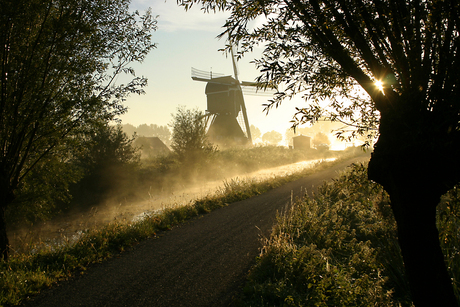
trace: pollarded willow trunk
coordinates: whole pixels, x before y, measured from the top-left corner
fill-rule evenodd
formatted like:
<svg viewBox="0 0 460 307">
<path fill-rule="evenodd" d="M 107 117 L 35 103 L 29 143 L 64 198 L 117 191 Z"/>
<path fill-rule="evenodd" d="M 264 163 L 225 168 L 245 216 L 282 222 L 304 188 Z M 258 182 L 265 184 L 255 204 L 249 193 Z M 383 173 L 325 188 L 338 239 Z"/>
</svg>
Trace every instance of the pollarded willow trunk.
<svg viewBox="0 0 460 307">
<path fill-rule="evenodd" d="M 404 190 L 404 185 L 400 191 L 393 191 L 391 197 L 391 204 L 397 225 L 398 229 L 398 240 L 400 245 L 405 266 L 406 274 L 408 278 L 412 297 L 415 306 L 458 306 L 454 293 L 451 280 L 446 267 L 443 254 L 440 246 L 438 229 L 436 227 L 436 205 L 439 201 L 439 197 L 432 195 L 428 195 L 418 190 Z"/>
<path fill-rule="evenodd" d="M 9 173 L 5 171 L 0 171 L 0 262 L 3 258 L 3 260 L 7 261 L 9 252 L 9 242 L 7 232 L 7 225 L 5 217 L 6 210 L 13 201 L 15 197 L 14 194 L 14 189 L 12 189 L 7 176 L 5 174 Z M 0 170 L 5 169 L 1 164 L 0 166 Z"/>
<path fill-rule="evenodd" d="M 389 177 L 393 177 L 383 185 L 390 195 L 391 205 L 398 228 L 398 238 L 411 291 L 411 296 L 416 307 L 425 306 L 432 306 L 459 307 L 454 293 L 452 283 L 445 264 L 443 254 L 440 246 L 438 229 L 436 227 L 436 207 L 440 199 L 441 194 L 434 192 L 426 187 L 416 185 L 418 172 L 414 169 L 412 175 L 408 169 L 398 172 L 387 168 L 383 171 Z M 375 177 L 375 165 L 371 158 L 369 169 L 369 179 L 378 180 L 379 176 Z"/>
<path fill-rule="evenodd" d="M 379 139 L 375 146 L 369 165 L 369 178 L 381 184 L 390 196 L 391 204 L 398 230 L 398 238 L 411 291 L 411 296 L 416 307 L 427 306 L 459 307 L 453 289 L 452 282 L 446 267 L 439 240 L 439 235 L 436 225 L 436 208 L 442 195 L 453 187 L 457 180 L 458 164 L 458 146 L 455 139 L 450 141 L 443 135 L 431 134 L 423 128 L 428 126 L 415 121 L 411 122 L 410 114 L 406 117 L 402 111 L 397 117 L 390 117 L 386 114 L 382 114 L 381 118 Z"/>
<path fill-rule="evenodd" d="M 6 261 L 8 260 L 9 244 L 6 228 L 5 211 L 4 207 L 0 207 L 0 260 L 2 259 Z"/>
</svg>

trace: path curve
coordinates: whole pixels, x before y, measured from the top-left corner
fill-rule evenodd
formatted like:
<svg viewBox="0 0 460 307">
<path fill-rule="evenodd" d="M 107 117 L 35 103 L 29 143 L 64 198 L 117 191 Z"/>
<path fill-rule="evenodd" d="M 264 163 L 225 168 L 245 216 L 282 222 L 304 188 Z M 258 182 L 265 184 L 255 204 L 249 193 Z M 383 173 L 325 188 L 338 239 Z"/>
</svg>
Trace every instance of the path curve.
<svg viewBox="0 0 460 307">
<path fill-rule="evenodd" d="M 160 237 L 147 240 L 139 244 L 131 250 L 100 264 L 91 265 L 84 275 L 62 282 L 50 289 L 45 290 L 22 306 L 117 306 L 153 306 L 157 307 L 194 306 L 229 306 L 244 285 L 248 271 L 253 264 L 261 246 L 260 236 L 268 237 L 275 221 L 276 213 L 284 210 L 291 200 L 291 194 L 295 197 L 306 191 L 311 192 L 324 181 L 335 177 L 338 171 L 342 170 L 353 162 L 365 161 L 370 158 L 366 156 L 342 162 L 328 169 L 287 184 L 261 195 L 235 203 L 190 221 L 161 234 Z"/>
</svg>

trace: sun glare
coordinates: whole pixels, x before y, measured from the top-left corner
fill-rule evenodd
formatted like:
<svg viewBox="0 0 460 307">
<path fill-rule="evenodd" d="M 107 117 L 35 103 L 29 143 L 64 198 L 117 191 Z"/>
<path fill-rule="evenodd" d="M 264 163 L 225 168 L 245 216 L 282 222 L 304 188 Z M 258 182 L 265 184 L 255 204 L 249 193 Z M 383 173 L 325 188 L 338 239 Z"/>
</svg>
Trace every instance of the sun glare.
<svg viewBox="0 0 460 307">
<path fill-rule="evenodd" d="M 379 90 L 383 93 L 384 92 L 383 87 L 383 82 L 379 80 L 378 80 L 374 82 L 375 85 L 378 89 Z"/>
</svg>

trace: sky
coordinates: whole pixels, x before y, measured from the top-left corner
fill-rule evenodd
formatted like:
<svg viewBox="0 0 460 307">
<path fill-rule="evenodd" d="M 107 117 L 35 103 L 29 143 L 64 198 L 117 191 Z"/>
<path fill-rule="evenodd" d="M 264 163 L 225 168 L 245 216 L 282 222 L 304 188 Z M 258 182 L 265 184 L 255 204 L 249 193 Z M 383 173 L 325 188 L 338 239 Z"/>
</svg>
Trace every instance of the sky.
<svg viewBox="0 0 460 307">
<path fill-rule="evenodd" d="M 176 4 L 176 0 L 132 0 L 131 9 L 142 12 L 151 7 L 153 16 L 158 15 L 158 29 L 152 34 L 152 41 L 157 44 L 157 48 L 152 50 L 143 63 L 133 65 L 137 76 L 144 76 L 148 78 L 148 85 L 145 89 L 146 95 L 131 95 L 124 104 L 128 107 L 128 112 L 120 117 L 123 124 L 129 123 L 135 126 L 142 124 L 149 124 L 166 125 L 172 122 L 172 114 L 176 113 L 178 106 L 184 106 L 188 109 L 206 110 L 205 83 L 191 80 L 191 67 L 202 70 L 229 75 L 233 74 L 231 57 L 218 50 L 225 47 L 226 42 L 223 38 L 219 40 L 217 36 L 221 33 L 228 13 L 203 13 L 197 5 L 187 12 Z M 271 110 L 267 116 L 263 111 L 263 105 L 271 98 L 266 96 L 253 96 L 245 95 L 245 101 L 249 122 L 257 127 L 264 133 L 273 130 L 277 130 L 283 134 L 291 125 L 290 121 L 295 112 L 296 105 L 288 100 L 280 108 Z M 243 59 L 238 62 L 239 80 L 253 81 L 259 74 L 252 61 L 262 52 L 256 49 L 254 53 L 246 55 Z"/>
</svg>

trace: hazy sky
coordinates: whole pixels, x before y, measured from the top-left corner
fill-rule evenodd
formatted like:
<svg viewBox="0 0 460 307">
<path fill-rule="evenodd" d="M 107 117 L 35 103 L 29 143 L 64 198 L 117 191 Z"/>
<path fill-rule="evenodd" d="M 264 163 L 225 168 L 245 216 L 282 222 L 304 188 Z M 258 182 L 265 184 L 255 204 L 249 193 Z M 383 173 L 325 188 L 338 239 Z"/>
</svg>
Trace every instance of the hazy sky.
<svg viewBox="0 0 460 307">
<path fill-rule="evenodd" d="M 129 123 L 136 126 L 143 123 L 150 124 L 165 125 L 171 122 L 171 114 L 176 112 L 178 106 L 184 105 L 188 108 L 198 108 L 204 111 L 206 107 L 205 83 L 191 80 L 191 67 L 203 70 L 211 70 L 216 73 L 233 74 L 231 59 L 226 57 L 224 53 L 217 51 L 225 46 L 225 40 L 215 38 L 222 32 L 226 17 L 224 13 L 206 14 L 201 11 L 197 5 L 187 12 L 176 4 L 176 0 L 132 0 L 131 8 L 142 12 L 151 6 L 153 15 L 158 15 L 158 30 L 152 34 L 152 40 L 157 44 L 157 48 L 153 50 L 142 64 L 134 66 L 137 75 L 143 75 L 148 78 L 148 85 L 145 95 L 133 95 L 129 97 L 125 104 L 129 108 L 128 113 L 121 117 L 123 123 Z M 251 96 L 245 95 L 245 101 L 250 124 L 253 124 L 263 132 L 277 130 L 283 133 L 290 126 L 289 122 L 294 114 L 296 105 L 288 100 L 281 108 L 272 111 L 266 116 L 261 105 L 271 97 L 261 96 Z M 242 60 L 238 62 L 240 80 L 253 81 L 259 73 L 251 62 L 258 54 L 249 54 Z"/>
</svg>

